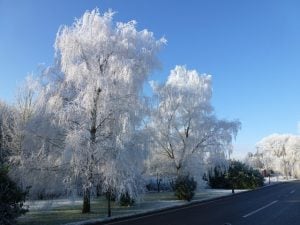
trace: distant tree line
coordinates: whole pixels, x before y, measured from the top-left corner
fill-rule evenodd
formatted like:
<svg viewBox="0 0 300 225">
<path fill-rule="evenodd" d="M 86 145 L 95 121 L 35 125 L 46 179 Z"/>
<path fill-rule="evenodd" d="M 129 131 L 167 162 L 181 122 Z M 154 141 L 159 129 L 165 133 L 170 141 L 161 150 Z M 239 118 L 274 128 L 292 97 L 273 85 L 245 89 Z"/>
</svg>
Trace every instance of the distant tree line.
<svg viewBox="0 0 300 225">
<path fill-rule="evenodd" d="M 300 136 L 296 135 L 286 134 L 273 134 L 263 138 L 261 141 L 259 141 L 256 146 L 257 150 L 255 153 L 248 153 L 245 161 L 251 166 L 265 172 L 264 175 L 269 176 L 277 174 L 277 176 L 281 175 L 287 179 L 292 178 L 300 178 Z"/>
</svg>

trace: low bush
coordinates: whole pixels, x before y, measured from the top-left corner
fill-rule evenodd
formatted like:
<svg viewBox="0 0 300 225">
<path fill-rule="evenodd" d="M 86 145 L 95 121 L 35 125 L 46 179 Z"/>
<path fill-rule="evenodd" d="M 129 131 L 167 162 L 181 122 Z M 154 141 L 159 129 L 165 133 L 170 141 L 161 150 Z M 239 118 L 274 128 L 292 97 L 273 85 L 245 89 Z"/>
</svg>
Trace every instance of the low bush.
<svg viewBox="0 0 300 225">
<path fill-rule="evenodd" d="M 175 196 L 180 200 L 184 200 L 191 201 L 191 200 L 194 196 L 197 185 L 197 183 L 194 179 L 193 177 L 187 176 L 179 176 L 176 180 L 174 186 L 175 192 Z"/>
</svg>

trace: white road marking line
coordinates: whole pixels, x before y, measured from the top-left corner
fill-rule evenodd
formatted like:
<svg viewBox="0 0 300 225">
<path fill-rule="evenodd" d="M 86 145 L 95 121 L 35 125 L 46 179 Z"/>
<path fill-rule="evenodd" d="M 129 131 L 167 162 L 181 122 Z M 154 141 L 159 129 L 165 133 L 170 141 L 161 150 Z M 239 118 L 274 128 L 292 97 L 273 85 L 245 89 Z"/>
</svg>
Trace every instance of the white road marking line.
<svg viewBox="0 0 300 225">
<path fill-rule="evenodd" d="M 154 213 L 152 214 L 138 216 L 140 215 L 137 212 L 136 217 L 124 219 L 120 218 L 122 220 L 118 221 L 113 221 L 109 222 L 109 220 L 107 221 L 101 221 L 106 223 L 108 225 L 118 224 L 124 222 L 134 221 L 150 217 L 154 217 L 154 216 L 166 214 L 171 213 L 178 211 L 180 211 L 186 209 L 197 207 L 202 205 L 209 204 L 217 202 L 222 201 L 225 199 L 221 197 L 221 198 L 209 201 L 209 199 L 206 203 L 206 201 L 197 203 L 190 205 L 185 206 L 183 205 L 177 205 L 183 207 L 177 208 L 174 205 L 174 209 L 169 209 L 165 208 L 165 209 L 162 208 L 161 210 L 166 210 L 162 212 L 160 212 L 155 210 L 151 212 L 150 210 L 149 213 Z M 225 195 L 229 197 L 233 195 Z M 272 187 L 271 185 L 270 188 Z M 134 214 L 133 216 L 135 216 Z M 117 217 L 116 219 L 118 219 Z"/>
<path fill-rule="evenodd" d="M 246 218 L 264 209 L 278 202 L 278 200 L 276 200 L 262 207 L 247 214 L 242 217 L 245 218 Z"/>
<path fill-rule="evenodd" d="M 289 193 L 291 194 L 295 193 L 295 190 L 293 190 Z"/>
</svg>

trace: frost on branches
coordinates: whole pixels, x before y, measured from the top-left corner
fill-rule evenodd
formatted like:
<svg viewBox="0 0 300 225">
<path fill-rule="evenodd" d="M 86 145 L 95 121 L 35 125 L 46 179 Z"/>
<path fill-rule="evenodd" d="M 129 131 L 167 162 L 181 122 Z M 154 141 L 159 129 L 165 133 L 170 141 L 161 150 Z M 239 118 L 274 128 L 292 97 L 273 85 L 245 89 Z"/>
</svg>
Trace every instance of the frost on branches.
<svg viewBox="0 0 300 225">
<path fill-rule="evenodd" d="M 11 154 L 11 150 L 13 146 L 13 144 L 11 140 L 11 138 L 13 134 L 12 121 L 13 123 L 13 114 L 12 116 L 13 109 L 4 102 L 3 103 L 0 99 L 0 166 L 4 165 L 6 163 L 7 159 Z"/>
<path fill-rule="evenodd" d="M 159 66 L 157 55 L 158 51 L 166 43 L 165 39 L 156 40 L 151 32 L 146 30 L 138 31 L 136 27 L 136 22 L 118 23 L 113 23 L 113 12 L 109 11 L 102 16 L 97 9 L 86 13 L 71 26 L 62 27 L 58 33 L 55 44 L 57 66 L 61 74 L 56 84 L 57 90 L 49 101 L 53 110 L 58 114 L 60 123 L 65 128 L 66 138 L 65 160 L 70 160 L 74 172 L 73 177 L 81 183 L 84 197 L 84 203 L 83 212 L 90 212 L 90 196 L 93 186 L 102 181 L 102 190 L 118 197 L 123 193 L 127 193 L 132 197 L 136 197 L 140 186 L 137 177 L 141 176 L 141 172 L 144 144 L 139 135 L 141 127 L 140 123 L 143 116 L 143 104 L 141 100 L 142 87 L 150 72 Z"/>
<path fill-rule="evenodd" d="M 19 88 L 16 97 L 16 104 L 10 110 L 10 118 L 6 120 L 9 125 L 9 129 L 5 129 L 6 136 L 10 140 L 9 153 L 10 176 L 24 189 L 31 186 L 29 196 L 31 199 L 44 198 L 47 196 L 58 196 L 64 193 L 62 178 L 65 169 L 57 170 L 62 167 L 61 158 L 61 150 L 64 146 L 63 144 L 64 138 L 62 129 L 51 122 L 53 115 L 49 114 L 46 109 L 46 105 L 47 99 L 43 92 L 42 82 L 30 76 L 26 80 Z"/>
<path fill-rule="evenodd" d="M 281 174 L 287 178 L 292 176 L 298 178 L 300 175 L 300 136 L 288 134 L 273 134 L 266 137 L 261 140 L 261 141 L 257 143 L 257 153 L 252 156 L 261 162 L 261 169 L 272 170 Z"/>
<path fill-rule="evenodd" d="M 212 89 L 211 76 L 198 74 L 195 70 L 188 70 L 183 66 L 176 66 L 171 72 L 166 82 L 160 85 L 153 82 L 154 104 L 150 106 L 143 94 L 143 86 L 149 75 L 160 66 L 157 55 L 166 42 L 165 38 L 155 39 L 153 33 L 146 30 L 137 30 L 135 21 L 124 23 L 114 23 L 111 10 L 101 15 L 97 9 L 86 13 L 70 26 L 62 26 L 56 36 L 55 47 L 55 64 L 43 70 L 38 80 L 30 78 L 17 96 L 16 104 L 12 107 L 0 102 L 0 153 L 8 155 L 11 168 L 10 174 L 22 187 L 31 186 L 31 198 L 56 197 L 72 192 L 83 196 L 83 214 L 90 211 L 90 197 L 96 191 L 100 194 L 105 194 L 108 199 L 108 215 L 110 216 L 110 199 L 114 198 L 118 200 L 125 196 L 137 201 L 144 186 L 145 175 L 156 176 L 158 191 L 161 178 L 173 179 L 181 175 L 190 175 L 200 182 L 206 169 L 225 162 L 231 151 L 231 142 L 240 127 L 240 122 L 221 120 L 217 118 L 211 105 Z"/>
<path fill-rule="evenodd" d="M 151 83 L 156 97 L 156 102 L 149 126 L 152 132 L 154 142 L 153 146 L 154 155 L 160 155 L 162 163 L 166 164 L 169 171 L 164 172 L 172 172 L 174 177 L 184 174 L 189 174 L 195 177 L 198 182 L 201 182 L 203 173 L 206 167 L 214 165 L 226 160 L 226 155 L 230 154 L 232 138 L 236 135 L 240 125 L 239 122 L 220 120 L 215 117 L 211 103 L 212 90 L 211 83 L 211 75 L 200 75 L 194 70 L 188 70 L 183 66 L 177 66 L 171 72 L 166 82 L 162 85 Z"/>
</svg>

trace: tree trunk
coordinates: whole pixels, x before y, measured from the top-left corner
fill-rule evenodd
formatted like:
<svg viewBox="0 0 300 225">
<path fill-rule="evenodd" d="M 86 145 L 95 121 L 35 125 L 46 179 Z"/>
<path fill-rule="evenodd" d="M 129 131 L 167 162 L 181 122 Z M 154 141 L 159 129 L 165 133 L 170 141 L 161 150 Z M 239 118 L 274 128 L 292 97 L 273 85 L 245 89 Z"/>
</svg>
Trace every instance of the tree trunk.
<svg viewBox="0 0 300 225">
<path fill-rule="evenodd" d="M 111 191 L 108 191 L 107 197 L 108 205 L 107 207 L 108 211 L 108 217 L 111 217 Z"/>
<path fill-rule="evenodd" d="M 101 196 L 102 190 L 101 186 L 102 185 L 98 184 L 96 186 L 96 196 L 99 197 Z"/>
<path fill-rule="evenodd" d="M 157 191 L 159 194 L 160 190 L 160 183 L 161 181 L 158 174 L 157 175 Z"/>
<path fill-rule="evenodd" d="M 82 213 L 89 213 L 90 211 L 90 191 L 89 189 L 85 189 L 83 193 L 83 204 Z"/>
<path fill-rule="evenodd" d="M 180 175 L 180 173 L 181 165 L 177 165 L 179 166 L 176 166 L 176 172 L 178 178 Z"/>
<path fill-rule="evenodd" d="M 231 183 L 232 181 L 232 194 L 236 193 L 235 192 L 235 181 L 233 177 Z"/>
<path fill-rule="evenodd" d="M 101 90 L 99 87 L 98 89 L 94 90 L 96 91 L 96 95 L 94 99 L 94 107 L 92 108 L 91 115 L 91 122 L 92 124 L 90 130 L 90 139 L 92 147 L 91 155 L 91 159 L 87 158 L 87 164 L 90 174 L 89 181 L 93 181 L 92 180 L 93 175 L 90 160 L 94 161 L 94 146 L 96 142 L 96 134 L 97 130 L 96 126 L 97 118 L 97 106 L 99 97 Z M 83 193 L 83 204 L 82 213 L 89 213 L 90 211 L 90 188 L 85 188 L 84 192 Z"/>
</svg>

